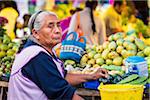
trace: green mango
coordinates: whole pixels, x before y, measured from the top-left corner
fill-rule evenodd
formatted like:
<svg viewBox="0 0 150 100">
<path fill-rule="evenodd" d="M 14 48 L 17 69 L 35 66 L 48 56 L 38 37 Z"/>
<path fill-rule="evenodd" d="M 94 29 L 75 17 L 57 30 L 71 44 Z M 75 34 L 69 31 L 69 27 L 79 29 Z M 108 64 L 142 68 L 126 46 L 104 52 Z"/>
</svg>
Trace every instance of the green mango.
<svg viewBox="0 0 150 100">
<path fill-rule="evenodd" d="M 143 41 L 137 38 L 135 39 L 135 43 L 140 50 L 144 50 L 146 46 Z"/>
<path fill-rule="evenodd" d="M 113 61 L 110 59 L 106 59 L 106 64 L 108 65 L 112 65 Z"/>
<path fill-rule="evenodd" d="M 141 51 L 137 53 L 137 56 L 145 57 L 144 53 L 145 52 Z"/>
<path fill-rule="evenodd" d="M 8 35 L 4 35 L 3 38 L 3 43 L 6 44 L 10 43 L 11 41 L 10 37 Z"/>
<path fill-rule="evenodd" d="M 119 56 L 119 54 L 117 52 L 113 51 L 112 51 L 108 54 L 108 58 L 112 59 Z"/>
<path fill-rule="evenodd" d="M 117 40 L 122 38 L 123 40 L 123 33 L 119 32 L 115 34 L 114 35 L 113 37 L 116 42 Z"/>
<path fill-rule="evenodd" d="M 4 57 L 6 54 L 6 52 L 4 51 L 0 51 L 0 58 Z"/>
<path fill-rule="evenodd" d="M 116 49 L 117 53 L 121 54 L 121 53 L 124 49 L 124 47 L 122 46 L 118 46 Z"/>
<path fill-rule="evenodd" d="M 113 59 L 113 64 L 117 66 L 118 66 L 122 65 L 122 61 L 123 61 L 122 57 L 117 57 Z"/>
<path fill-rule="evenodd" d="M 1 50 L 4 51 L 8 50 L 8 48 L 9 50 L 8 45 L 4 44 L 1 44 L 0 47 Z"/>
<path fill-rule="evenodd" d="M 100 58 L 96 59 L 96 64 L 101 65 L 105 64 L 104 63 L 104 59 L 103 58 Z"/>
<path fill-rule="evenodd" d="M 113 41 L 109 43 L 108 48 L 109 50 L 113 50 L 114 51 L 116 49 L 117 45 L 115 42 L 116 41 Z"/>
<path fill-rule="evenodd" d="M 123 39 L 118 39 L 116 42 L 116 43 L 118 46 L 122 46 L 124 41 Z"/>
<path fill-rule="evenodd" d="M 107 41 L 102 44 L 103 49 L 107 49 L 108 48 L 109 42 Z"/>
<path fill-rule="evenodd" d="M 110 50 L 106 49 L 102 52 L 102 58 L 107 59 L 108 57 L 109 51 Z"/>
<path fill-rule="evenodd" d="M 148 46 L 144 49 L 144 53 L 147 57 L 148 56 L 150 55 L 150 46 Z"/>
<path fill-rule="evenodd" d="M 9 49 L 6 54 L 8 55 L 6 56 L 13 56 L 15 53 L 15 51 L 11 49 Z"/>
<path fill-rule="evenodd" d="M 108 42 L 109 40 L 110 42 L 114 40 L 114 35 L 110 35 L 108 38 Z"/>
</svg>

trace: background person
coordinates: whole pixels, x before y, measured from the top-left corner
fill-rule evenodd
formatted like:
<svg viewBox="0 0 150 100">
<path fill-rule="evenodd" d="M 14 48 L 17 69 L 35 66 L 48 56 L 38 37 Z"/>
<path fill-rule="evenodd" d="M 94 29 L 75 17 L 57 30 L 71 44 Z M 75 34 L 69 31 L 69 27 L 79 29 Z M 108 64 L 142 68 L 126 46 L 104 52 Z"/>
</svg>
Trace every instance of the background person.
<svg viewBox="0 0 150 100">
<path fill-rule="evenodd" d="M 121 18 L 121 14 L 123 7 L 123 2 L 121 1 L 119 1 L 115 0 L 113 5 L 109 5 L 111 6 L 104 12 L 104 18 L 106 26 L 106 34 L 108 38 L 110 35 L 115 33 L 118 32 L 122 31 L 122 25 Z"/>
<path fill-rule="evenodd" d="M 99 17 L 94 14 L 95 9 L 97 6 L 98 2 L 96 0 L 92 1 L 88 0 L 85 5 L 87 6 L 83 9 L 83 10 L 79 12 L 74 14 L 72 17 L 69 27 L 69 31 L 68 33 L 72 32 L 73 31 L 77 31 L 79 28 L 83 34 L 82 34 L 86 39 L 88 44 L 102 44 L 106 39 L 106 31 L 104 21 Z M 79 15 L 79 19 L 78 17 Z"/>
</svg>

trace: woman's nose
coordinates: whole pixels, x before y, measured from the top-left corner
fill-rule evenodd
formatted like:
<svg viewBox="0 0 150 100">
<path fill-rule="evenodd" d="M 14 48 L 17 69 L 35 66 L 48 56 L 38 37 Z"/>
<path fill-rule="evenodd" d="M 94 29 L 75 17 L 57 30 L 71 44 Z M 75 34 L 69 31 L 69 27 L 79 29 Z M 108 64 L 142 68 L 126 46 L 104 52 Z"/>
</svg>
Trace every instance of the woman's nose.
<svg viewBox="0 0 150 100">
<path fill-rule="evenodd" d="M 61 28 L 55 25 L 54 32 L 56 33 L 60 33 L 61 32 Z"/>
</svg>

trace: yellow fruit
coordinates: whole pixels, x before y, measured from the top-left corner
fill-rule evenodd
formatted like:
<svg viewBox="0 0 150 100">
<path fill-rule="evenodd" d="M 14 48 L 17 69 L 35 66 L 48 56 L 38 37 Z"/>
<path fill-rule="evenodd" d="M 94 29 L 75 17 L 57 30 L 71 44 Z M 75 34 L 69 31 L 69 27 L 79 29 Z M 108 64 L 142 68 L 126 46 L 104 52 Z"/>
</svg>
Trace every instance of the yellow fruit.
<svg viewBox="0 0 150 100">
<path fill-rule="evenodd" d="M 13 56 L 15 53 L 15 51 L 11 49 L 9 49 L 6 54 L 8 55 L 6 56 Z"/>
<path fill-rule="evenodd" d="M 0 58 L 4 57 L 6 55 L 5 51 L 0 51 Z"/>
</svg>

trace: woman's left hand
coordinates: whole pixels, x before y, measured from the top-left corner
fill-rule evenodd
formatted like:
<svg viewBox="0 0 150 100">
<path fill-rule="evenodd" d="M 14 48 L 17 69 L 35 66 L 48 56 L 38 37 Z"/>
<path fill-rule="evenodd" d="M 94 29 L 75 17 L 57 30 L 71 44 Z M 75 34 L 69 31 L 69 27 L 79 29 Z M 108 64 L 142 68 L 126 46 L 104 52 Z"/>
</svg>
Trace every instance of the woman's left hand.
<svg viewBox="0 0 150 100">
<path fill-rule="evenodd" d="M 102 77 L 107 78 L 108 76 L 108 71 L 106 69 L 100 68 L 98 68 L 91 74 L 93 78 L 93 80 L 96 80 Z"/>
</svg>

